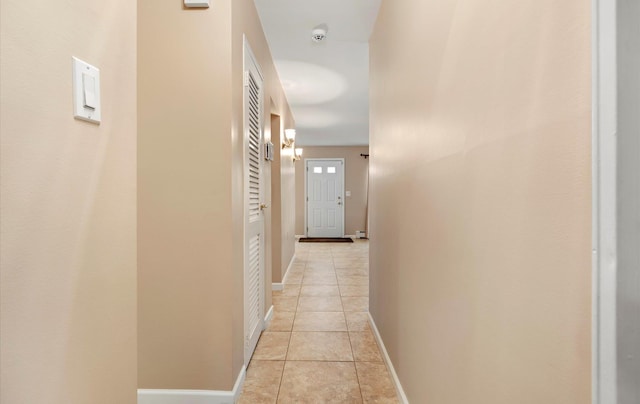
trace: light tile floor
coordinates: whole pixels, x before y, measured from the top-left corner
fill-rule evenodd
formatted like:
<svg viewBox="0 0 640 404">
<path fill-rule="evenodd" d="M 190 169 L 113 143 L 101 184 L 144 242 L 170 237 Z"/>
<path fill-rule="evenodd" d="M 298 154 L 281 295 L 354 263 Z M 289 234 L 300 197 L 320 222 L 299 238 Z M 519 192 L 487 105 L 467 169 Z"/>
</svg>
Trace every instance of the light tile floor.
<svg viewBox="0 0 640 404">
<path fill-rule="evenodd" d="M 246 404 L 281 403 L 398 403 L 395 389 L 368 321 L 368 242 L 360 240 L 353 243 L 296 243 L 296 257 L 285 282 L 284 290 L 273 292 L 274 315 L 268 328 L 263 332 L 247 372 L 247 376 L 239 402 Z"/>
</svg>

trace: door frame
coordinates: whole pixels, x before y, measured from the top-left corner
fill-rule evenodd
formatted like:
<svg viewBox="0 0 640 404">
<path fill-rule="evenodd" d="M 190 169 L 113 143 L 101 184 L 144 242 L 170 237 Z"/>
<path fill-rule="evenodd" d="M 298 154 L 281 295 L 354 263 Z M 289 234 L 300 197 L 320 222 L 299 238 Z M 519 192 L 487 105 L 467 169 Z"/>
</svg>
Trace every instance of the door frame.
<svg viewBox="0 0 640 404">
<path fill-rule="evenodd" d="M 242 134 L 243 170 L 243 203 L 244 207 L 243 214 L 243 307 L 244 318 L 243 325 L 243 351 L 244 363 L 247 367 L 258 343 L 252 347 L 249 339 L 250 327 L 248 284 L 248 239 L 247 232 L 250 224 L 248 220 L 249 203 L 248 198 L 249 192 L 248 171 L 249 157 L 247 153 L 248 136 L 247 109 L 247 73 L 252 63 L 255 68 L 261 81 L 260 96 L 260 128 L 259 152 L 260 187 L 259 202 L 264 204 L 265 186 L 263 154 L 263 148 L 265 133 L 265 83 L 263 71 L 254 54 L 246 36 L 243 36 L 243 121 Z M 264 317 L 265 307 L 265 284 L 266 256 L 265 249 L 267 233 L 264 212 L 261 208 L 262 222 L 262 228 L 259 247 L 261 252 L 259 268 L 259 312 L 257 328 L 261 334 L 265 327 Z"/>
<path fill-rule="evenodd" d="M 346 165 L 345 158 L 304 158 L 304 236 L 308 238 L 308 187 L 307 183 L 308 179 L 308 161 L 341 161 L 343 169 L 342 170 L 342 193 L 341 197 L 343 201 L 342 218 L 342 236 L 340 237 L 345 237 L 345 229 L 346 225 L 345 220 L 346 205 L 345 192 Z"/>
<path fill-rule="evenodd" d="M 617 24 L 616 1 L 604 0 L 591 0 L 592 14 L 592 36 L 591 40 L 592 60 L 592 234 L 592 403 L 597 404 L 617 403 L 617 332 L 616 327 L 617 301 L 617 211 L 617 136 Z"/>
</svg>

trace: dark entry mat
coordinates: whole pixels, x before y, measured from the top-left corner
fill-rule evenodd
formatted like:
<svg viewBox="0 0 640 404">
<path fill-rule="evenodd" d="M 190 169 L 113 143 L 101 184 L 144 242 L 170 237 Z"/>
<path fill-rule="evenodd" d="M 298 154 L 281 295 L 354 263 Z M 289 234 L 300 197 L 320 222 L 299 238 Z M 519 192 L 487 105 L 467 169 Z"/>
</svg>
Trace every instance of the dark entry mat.
<svg viewBox="0 0 640 404">
<path fill-rule="evenodd" d="M 309 238 L 305 237 L 299 239 L 299 242 L 310 242 L 329 243 L 353 243 L 353 240 L 350 238 Z"/>
</svg>

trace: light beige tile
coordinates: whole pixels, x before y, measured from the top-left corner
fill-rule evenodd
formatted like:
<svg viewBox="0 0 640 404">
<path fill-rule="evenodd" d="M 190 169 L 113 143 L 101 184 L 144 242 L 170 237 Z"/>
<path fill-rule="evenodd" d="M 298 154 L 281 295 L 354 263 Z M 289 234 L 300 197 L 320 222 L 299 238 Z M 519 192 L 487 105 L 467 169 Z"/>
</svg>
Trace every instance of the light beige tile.
<svg viewBox="0 0 640 404">
<path fill-rule="evenodd" d="M 342 305 L 341 298 L 337 296 L 309 297 L 304 296 L 299 297 L 298 310 L 300 312 L 318 312 L 343 311 L 343 307 Z"/>
<path fill-rule="evenodd" d="M 238 402 L 240 404 L 271 404 L 276 403 L 280 384 L 284 366 L 284 361 L 270 361 L 252 360 L 249 366 L 243 387 L 241 395 Z"/>
<path fill-rule="evenodd" d="M 280 296 L 297 296 L 300 294 L 301 284 L 285 284 L 283 288 L 284 289 L 278 292 L 280 292 Z"/>
<path fill-rule="evenodd" d="M 294 273 L 286 275 L 284 281 L 285 284 L 298 284 L 302 283 L 303 276 L 303 272 L 296 272 L 298 273 Z"/>
<path fill-rule="evenodd" d="M 287 332 L 292 330 L 293 323 L 296 312 L 274 311 L 274 313 L 270 323 L 266 331 L 283 331 Z"/>
<path fill-rule="evenodd" d="M 297 312 L 293 328 L 294 331 L 347 331 L 347 327 L 344 312 Z"/>
<path fill-rule="evenodd" d="M 285 364 L 279 395 L 278 403 L 287 404 L 322 404 L 326 403 L 337 404 L 351 404 L 362 403 L 360 391 L 354 363 L 350 362 L 298 362 L 292 361 Z"/>
<path fill-rule="evenodd" d="M 274 311 L 279 312 L 286 311 L 295 312 L 297 308 L 298 301 L 298 297 L 294 296 L 276 296 L 274 295 L 272 300 L 273 300 Z"/>
<path fill-rule="evenodd" d="M 337 278 L 335 272 L 331 272 L 311 273 L 307 271 L 304 276 L 303 281 L 303 285 L 337 285 Z"/>
<path fill-rule="evenodd" d="M 300 296 L 340 296 L 340 290 L 337 285 L 303 285 L 300 292 Z"/>
<path fill-rule="evenodd" d="M 352 267 L 348 268 L 337 268 L 336 271 L 337 276 L 338 275 L 351 276 L 368 276 L 369 274 L 368 269 L 364 268 L 355 268 Z"/>
<path fill-rule="evenodd" d="M 342 297 L 342 301 L 345 312 L 350 311 L 364 311 L 364 312 L 368 311 L 368 307 L 369 297 Z"/>
<path fill-rule="evenodd" d="M 321 272 L 334 271 L 334 266 L 332 262 L 312 262 L 314 263 L 309 263 L 306 267 L 306 271 L 309 272 Z"/>
<path fill-rule="evenodd" d="M 345 312 L 348 330 L 351 331 L 367 331 L 371 330 L 370 326 L 369 317 L 367 312 Z"/>
<path fill-rule="evenodd" d="M 337 275 L 340 286 L 347 285 L 369 285 L 369 279 L 368 275 L 346 275 L 341 273 Z"/>
<path fill-rule="evenodd" d="M 375 403 L 394 404 L 399 403 L 396 390 L 385 364 L 383 363 L 356 362 L 357 373 L 364 403 Z"/>
<path fill-rule="evenodd" d="M 354 356 L 356 361 L 381 362 L 382 358 L 379 348 L 371 331 L 364 331 L 362 332 L 350 332 L 349 334 Z"/>
<path fill-rule="evenodd" d="M 339 290 L 340 288 L 340 295 L 347 297 L 365 297 L 369 296 L 369 285 L 340 285 Z"/>
<path fill-rule="evenodd" d="M 265 331 L 262 334 L 253 355 L 253 359 L 258 360 L 284 360 L 286 357 L 291 333 L 287 332 L 269 332 Z"/>
<path fill-rule="evenodd" d="M 277 403 L 277 391 L 276 394 L 276 398 L 274 398 L 269 394 L 265 392 L 255 391 L 246 391 L 243 389 L 242 393 L 237 402 L 237 404 L 272 404 Z"/>
<path fill-rule="evenodd" d="M 340 258 L 334 258 L 334 267 L 337 268 L 345 268 L 354 267 L 358 266 L 359 267 L 368 265 L 368 259 L 361 259 L 355 258 L 357 259 L 349 258 L 342 259 Z"/>
<path fill-rule="evenodd" d="M 339 361 L 354 361 L 348 332 L 297 332 L 293 331 L 291 335 L 291 340 L 287 357 L 287 361 L 294 360 Z"/>
<path fill-rule="evenodd" d="M 291 265 L 290 270 L 294 270 L 305 269 L 306 265 L 306 257 L 304 258 L 299 258 L 295 257 Z"/>
</svg>

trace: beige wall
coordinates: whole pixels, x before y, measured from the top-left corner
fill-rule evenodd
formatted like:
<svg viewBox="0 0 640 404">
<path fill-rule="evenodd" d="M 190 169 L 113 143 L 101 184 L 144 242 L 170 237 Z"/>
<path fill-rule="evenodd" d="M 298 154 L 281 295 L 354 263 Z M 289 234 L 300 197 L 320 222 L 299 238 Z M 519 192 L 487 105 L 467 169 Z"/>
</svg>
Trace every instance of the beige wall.
<svg viewBox="0 0 640 404">
<path fill-rule="evenodd" d="M 297 163 L 295 191 L 296 195 L 296 222 L 295 227 L 297 235 L 305 235 L 305 180 L 304 159 L 315 158 L 345 158 L 345 191 L 351 191 L 351 197 L 345 197 L 345 235 L 355 235 L 357 230 L 366 230 L 367 202 L 367 194 L 368 160 L 359 155 L 369 153 L 369 146 L 337 146 L 333 147 L 323 146 L 303 146 L 303 159 Z"/>
<path fill-rule="evenodd" d="M 243 161 L 243 33 L 245 33 L 262 69 L 265 79 L 265 133 L 270 133 L 269 108 L 271 99 L 285 121 L 292 120 L 253 4 L 250 0 L 222 0 L 214 2 L 209 9 L 187 10 L 176 4 L 143 0 L 138 2 L 139 18 L 139 158 L 139 388 L 231 390 L 244 361 L 243 272 L 244 191 Z M 271 291 L 270 262 L 267 257 L 265 291 Z M 270 214 L 266 214 L 266 233 L 270 234 Z M 266 185 L 270 179 L 270 167 L 265 169 Z M 266 293 L 267 310 L 270 305 L 270 293 Z"/>
<path fill-rule="evenodd" d="M 1 205 L 0 246 L 1 288 L 0 403 L 136 403 L 136 11 L 128 1 L 72 0 L 68 2 L 2 0 L 0 8 L 0 59 Z M 102 121 L 100 126 L 74 119 L 72 108 L 72 55 L 84 60 L 101 69 Z"/>
<path fill-rule="evenodd" d="M 498 2 L 441 0 L 433 2 L 384 1 L 371 41 L 371 276 L 371 311 L 410 402 L 459 403 L 579 404 L 590 402 L 591 311 L 590 82 L 590 4 L 587 0 Z"/>
<path fill-rule="evenodd" d="M 272 239 L 280 242 L 273 247 L 272 272 L 274 283 L 281 283 L 288 267 L 294 255 L 295 245 L 295 193 L 296 185 L 295 178 L 296 166 L 293 160 L 293 152 L 291 148 L 282 148 L 284 140 L 284 130 L 291 127 L 283 127 L 280 116 L 272 115 L 271 138 L 274 145 L 274 159 L 270 164 L 272 172 L 271 185 L 271 211 L 274 219 L 272 223 Z"/>
<path fill-rule="evenodd" d="M 262 71 L 264 79 L 264 110 L 265 138 L 270 139 L 276 145 L 276 136 L 271 130 L 270 112 L 279 115 L 282 121 L 281 129 L 294 126 L 294 122 L 268 47 L 255 5 L 252 0 L 233 0 L 232 17 L 232 75 L 233 97 L 232 134 L 232 190 L 234 255 L 233 271 L 235 275 L 234 288 L 237 292 L 235 298 L 234 313 L 234 353 L 233 372 L 237 375 L 241 368 L 244 343 L 242 336 L 242 325 L 236 321 L 242 318 L 241 292 L 243 279 L 241 275 L 243 266 L 242 232 L 243 214 L 241 201 L 245 200 L 242 191 L 243 170 L 242 161 L 243 145 L 242 141 L 243 103 L 243 39 L 246 38 Z M 292 220 L 287 217 L 294 212 L 283 211 L 281 216 L 282 224 L 282 234 L 279 244 L 276 236 L 271 241 L 271 251 L 280 249 L 283 253 L 283 262 L 286 258 L 286 249 L 293 250 L 294 242 Z M 266 260 L 265 294 L 265 315 L 271 304 L 271 286 L 272 278 L 270 261 Z M 293 177 L 289 163 L 281 162 L 280 179 L 283 190 L 287 188 Z M 271 177 L 273 171 L 266 162 L 263 167 L 270 176 L 265 176 L 265 195 L 271 181 L 278 181 L 278 176 Z M 268 219 L 272 213 L 267 210 L 265 234 L 271 234 L 271 223 Z M 286 208 L 286 201 L 283 197 L 282 204 Z M 266 200 L 268 206 L 270 201 Z"/>
<path fill-rule="evenodd" d="M 138 137 L 139 285 L 138 289 L 139 321 L 139 388 L 230 390 L 236 375 L 231 372 L 232 314 L 232 241 L 228 236 L 231 226 L 231 163 L 230 159 L 231 137 L 230 33 L 231 1 L 216 1 L 212 8 L 201 10 L 183 10 L 179 3 L 142 0 L 138 2 L 139 57 L 138 62 Z"/>
</svg>

